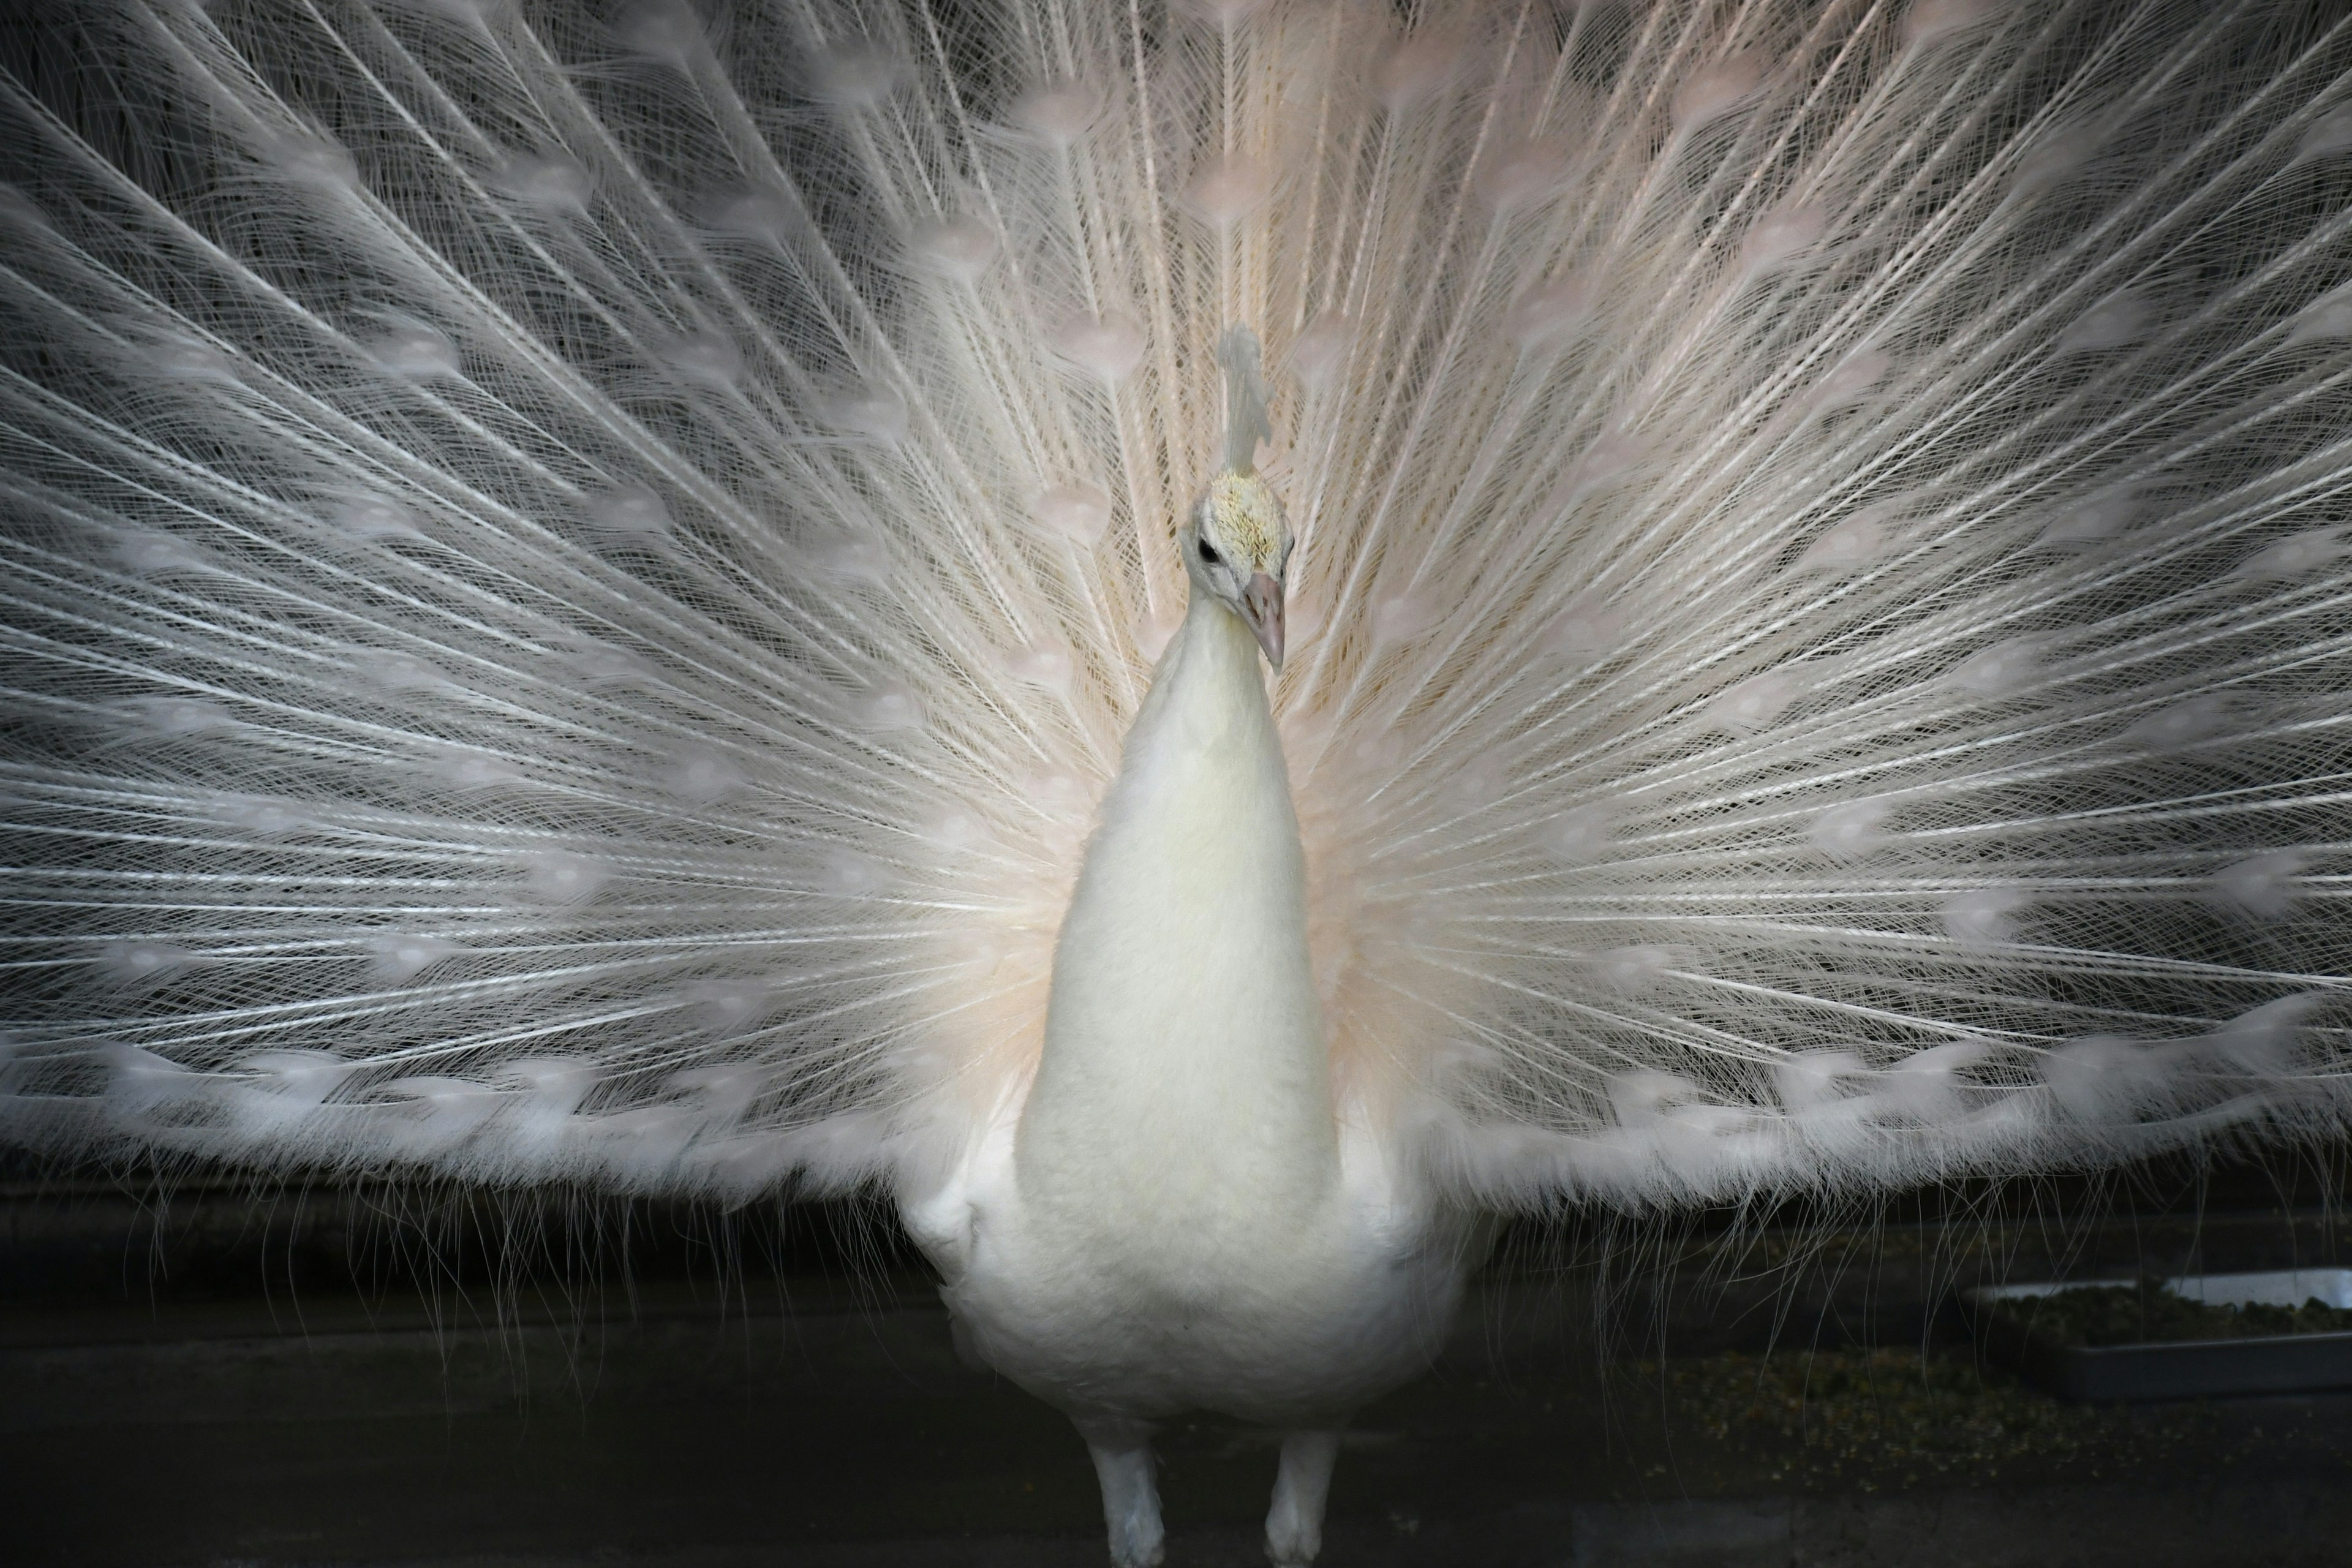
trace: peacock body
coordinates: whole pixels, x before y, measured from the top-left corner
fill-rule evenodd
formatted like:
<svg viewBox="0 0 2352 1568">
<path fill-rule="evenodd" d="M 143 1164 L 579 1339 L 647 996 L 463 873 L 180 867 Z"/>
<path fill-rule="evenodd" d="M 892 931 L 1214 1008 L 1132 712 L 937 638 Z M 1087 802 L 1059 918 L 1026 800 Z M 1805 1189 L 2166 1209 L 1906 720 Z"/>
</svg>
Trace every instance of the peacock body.
<svg viewBox="0 0 2352 1568">
<path fill-rule="evenodd" d="M 0 1047 L 0 1135 L 38 1152 L 719 1195 L 885 1191 L 939 1266 L 966 1346 L 1078 1419 L 1102 1474 L 1115 1558 L 1158 1559 L 1149 1424 L 1209 1405 L 1289 1432 L 1268 1537 L 1277 1562 L 1311 1559 L 1339 1425 L 1426 1357 L 1493 1213 L 1843 1193 L 2340 1130 L 2347 1107 L 2343 887 L 2352 593 L 2352 24 L 2310 5 L 1906 0 L 900 5 L 580 7 L 530 0 L 114 0 L 79 9 L 5 79 L 0 286 L 9 1030 Z"/>
</svg>

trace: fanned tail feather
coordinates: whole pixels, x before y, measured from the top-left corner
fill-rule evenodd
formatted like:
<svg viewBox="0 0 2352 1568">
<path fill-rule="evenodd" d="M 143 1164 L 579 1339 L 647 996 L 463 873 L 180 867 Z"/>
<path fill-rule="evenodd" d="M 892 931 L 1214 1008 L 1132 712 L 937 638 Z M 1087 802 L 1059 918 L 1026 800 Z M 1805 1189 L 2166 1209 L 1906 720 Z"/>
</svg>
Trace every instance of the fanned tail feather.
<svg viewBox="0 0 2352 1568">
<path fill-rule="evenodd" d="M 1296 527 L 1289 658 L 1274 689 L 1310 859 L 1314 942 L 1342 1092 L 1417 1142 L 1433 1174 L 1486 1204 L 1682 1201 L 2085 1163 L 2205 1139 L 2334 1130 L 2346 1107 L 2345 731 L 2352 663 L 2352 26 L 2294 5 L 1994 4 L 1363 5 L 820 7 L 710 22 L 687 7 L 223 3 L 91 7 L 73 91 L 1 83 L 0 420 L 9 963 L 21 998 L 0 1057 L 0 1129 L 34 1146 L 728 1193 L 923 1179 L 1019 1094 L 1036 1054 L 1054 936 L 1095 802 L 1185 595 L 1172 531 L 1230 446 L 1221 336 L 1240 323 L 1265 341 L 1271 436 L 1254 448 Z"/>
</svg>

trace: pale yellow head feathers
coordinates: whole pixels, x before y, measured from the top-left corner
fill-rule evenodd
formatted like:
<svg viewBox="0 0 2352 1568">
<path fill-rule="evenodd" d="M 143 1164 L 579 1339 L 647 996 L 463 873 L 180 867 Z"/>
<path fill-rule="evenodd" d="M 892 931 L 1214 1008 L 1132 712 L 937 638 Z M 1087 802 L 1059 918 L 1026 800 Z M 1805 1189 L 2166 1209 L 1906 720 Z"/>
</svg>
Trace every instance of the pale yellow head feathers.
<svg viewBox="0 0 2352 1568">
<path fill-rule="evenodd" d="M 1279 500 L 1265 480 L 1256 475 L 1224 471 L 1213 479 L 1202 508 L 1201 532 L 1247 574 L 1260 573 L 1280 578 L 1288 544 L 1286 524 Z"/>
</svg>

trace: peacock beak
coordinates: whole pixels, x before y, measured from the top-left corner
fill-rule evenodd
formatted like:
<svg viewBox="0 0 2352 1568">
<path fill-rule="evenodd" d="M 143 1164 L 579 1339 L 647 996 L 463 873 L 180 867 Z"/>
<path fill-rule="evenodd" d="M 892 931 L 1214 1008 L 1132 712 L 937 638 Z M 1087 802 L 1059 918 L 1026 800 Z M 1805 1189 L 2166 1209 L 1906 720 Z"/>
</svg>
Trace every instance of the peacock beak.
<svg viewBox="0 0 2352 1568">
<path fill-rule="evenodd" d="M 1285 629 L 1283 588 L 1278 580 L 1265 573 L 1255 574 L 1244 590 L 1243 607 L 1244 618 L 1276 674 L 1280 672 L 1284 658 Z"/>
</svg>

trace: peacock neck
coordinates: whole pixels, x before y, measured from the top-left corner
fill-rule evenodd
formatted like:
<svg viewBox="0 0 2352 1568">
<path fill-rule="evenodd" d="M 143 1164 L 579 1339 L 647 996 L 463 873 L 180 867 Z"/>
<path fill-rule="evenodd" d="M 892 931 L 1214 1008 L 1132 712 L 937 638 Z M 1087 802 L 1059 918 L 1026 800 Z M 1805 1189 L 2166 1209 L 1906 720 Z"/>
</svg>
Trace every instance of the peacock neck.
<svg viewBox="0 0 2352 1568">
<path fill-rule="evenodd" d="M 1016 1173 L 1024 1200 L 1171 1256 L 1271 1242 L 1267 1230 L 1312 1213 L 1335 1185 L 1337 1142 L 1322 1029 L 1307 952 L 1304 859 L 1284 761 L 1250 631 L 1223 605 L 1198 590 L 1129 733 L 1058 939 L 1042 1059 L 1016 1133 Z"/>
</svg>

